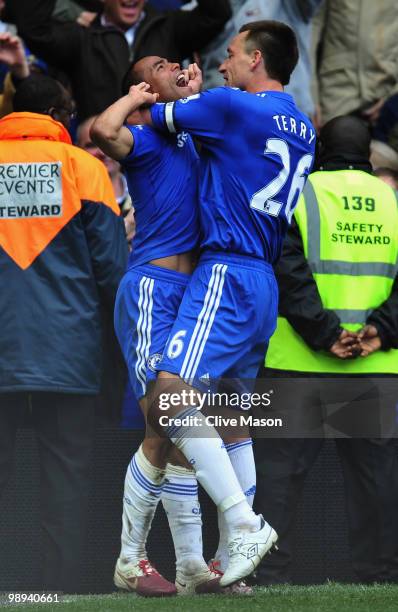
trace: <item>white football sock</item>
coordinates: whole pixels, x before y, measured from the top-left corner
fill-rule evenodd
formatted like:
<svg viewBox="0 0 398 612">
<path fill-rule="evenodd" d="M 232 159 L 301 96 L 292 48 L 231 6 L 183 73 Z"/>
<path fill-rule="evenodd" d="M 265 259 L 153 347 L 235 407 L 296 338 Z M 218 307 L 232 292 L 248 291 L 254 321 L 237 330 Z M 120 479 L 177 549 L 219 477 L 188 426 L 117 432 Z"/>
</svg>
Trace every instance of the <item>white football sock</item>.
<svg viewBox="0 0 398 612">
<path fill-rule="evenodd" d="M 252 508 L 256 489 L 256 470 L 253 449 L 253 443 L 250 438 L 241 442 L 226 444 L 226 449 L 236 475 L 249 504 Z"/>
<path fill-rule="evenodd" d="M 127 469 L 125 481 L 123 503 L 122 530 L 121 540 L 122 544 L 120 557 L 123 561 L 136 562 L 147 558 L 146 547 L 146 541 L 161 493 L 165 472 L 166 471 L 153 466 L 144 455 L 141 445 L 133 457 Z"/>
<path fill-rule="evenodd" d="M 166 474 L 162 490 L 161 500 L 167 516 L 174 544 L 176 559 L 176 568 L 177 574 L 181 572 L 188 577 L 207 571 L 207 566 L 203 558 L 202 533 L 202 523 L 200 506 L 198 498 L 198 485 L 194 471 L 168 463 L 166 467 Z"/>
<path fill-rule="evenodd" d="M 186 419 L 186 417 L 196 417 L 196 423 L 191 426 L 169 424 L 165 431 L 168 436 L 184 455 L 195 471 L 197 479 L 207 492 L 217 507 L 224 513 L 226 522 L 230 530 L 241 529 L 252 531 L 257 531 L 260 527 L 261 520 L 250 507 L 240 486 L 223 443 L 215 428 L 207 424 L 202 413 L 195 408 L 189 408 L 174 416 L 174 419 Z M 199 419 L 201 423 L 200 430 L 198 425 Z"/>
<path fill-rule="evenodd" d="M 256 487 L 256 472 L 252 444 L 252 440 L 250 439 L 244 441 L 225 445 L 230 460 L 248 502 L 252 508 Z M 220 562 L 219 569 L 224 573 L 229 563 L 228 548 L 228 544 L 229 534 L 225 519 L 224 514 L 218 510 L 219 542 L 217 551 L 215 555 L 215 559 Z"/>
</svg>

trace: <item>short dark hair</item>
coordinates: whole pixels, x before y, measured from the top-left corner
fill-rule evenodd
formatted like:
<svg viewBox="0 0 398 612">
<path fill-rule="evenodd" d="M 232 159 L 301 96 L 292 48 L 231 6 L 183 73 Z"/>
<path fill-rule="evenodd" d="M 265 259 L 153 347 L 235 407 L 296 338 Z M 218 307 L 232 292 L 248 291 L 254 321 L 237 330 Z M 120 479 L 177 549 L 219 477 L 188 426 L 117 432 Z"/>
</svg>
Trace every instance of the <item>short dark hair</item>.
<svg viewBox="0 0 398 612">
<path fill-rule="evenodd" d="M 13 100 L 13 108 L 15 112 L 25 112 L 44 113 L 52 107 L 57 108 L 65 106 L 65 91 L 59 83 L 54 79 L 48 76 L 40 74 L 31 74 L 29 77 L 23 80 L 18 85 Z"/>
<path fill-rule="evenodd" d="M 293 30 L 287 24 L 277 21 L 265 20 L 246 23 L 240 28 L 239 32 L 249 32 L 246 41 L 246 50 L 250 52 L 256 49 L 260 50 L 262 54 L 266 71 L 271 78 L 277 80 L 283 85 L 287 85 L 290 81 L 290 77 L 298 61 L 299 55 L 296 36 Z"/>
<path fill-rule="evenodd" d="M 123 78 L 122 83 L 122 91 L 123 95 L 127 95 L 131 86 L 140 84 L 144 80 L 142 75 L 139 70 L 136 70 L 136 64 L 141 60 L 137 60 L 132 63 Z"/>
</svg>

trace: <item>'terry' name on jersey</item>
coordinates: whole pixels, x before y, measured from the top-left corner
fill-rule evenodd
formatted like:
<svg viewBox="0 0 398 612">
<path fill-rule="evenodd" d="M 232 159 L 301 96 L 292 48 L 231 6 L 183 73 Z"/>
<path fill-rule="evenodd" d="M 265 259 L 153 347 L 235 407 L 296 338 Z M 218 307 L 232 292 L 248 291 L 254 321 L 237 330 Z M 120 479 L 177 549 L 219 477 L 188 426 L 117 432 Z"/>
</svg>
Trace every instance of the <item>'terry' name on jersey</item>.
<svg viewBox="0 0 398 612">
<path fill-rule="evenodd" d="M 272 117 L 276 122 L 279 130 L 285 132 L 290 132 L 291 134 L 295 134 L 304 139 L 307 139 L 310 146 L 315 139 L 316 135 L 314 128 L 308 128 L 306 123 L 302 121 L 297 122 L 295 118 L 291 116 L 281 115 L 275 115 Z"/>
</svg>

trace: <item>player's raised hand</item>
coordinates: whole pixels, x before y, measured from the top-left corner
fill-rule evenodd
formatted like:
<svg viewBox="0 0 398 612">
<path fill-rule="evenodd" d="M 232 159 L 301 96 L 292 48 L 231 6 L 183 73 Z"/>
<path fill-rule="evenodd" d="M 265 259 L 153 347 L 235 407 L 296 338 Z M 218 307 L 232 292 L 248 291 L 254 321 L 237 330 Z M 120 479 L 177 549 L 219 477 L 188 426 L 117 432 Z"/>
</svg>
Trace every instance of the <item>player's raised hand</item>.
<svg viewBox="0 0 398 612">
<path fill-rule="evenodd" d="M 202 72 L 199 67 L 197 63 L 193 63 L 188 66 L 188 82 L 187 86 L 192 89 L 192 94 L 196 94 L 200 92 L 202 87 L 203 81 Z"/>
<path fill-rule="evenodd" d="M 141 82 L 140 84 L 131 86 L 129 90 L 128 96 L 131 98 L 135 105 L 141 106 L 144 105 L 151 105 L 157 102 L 159 95 L 160 94 L 149 92 L 150 86 L 147 82 Z"/>
<path fill-rule="evenodd" d="M 7 65 L 13 73 L 19 78 L 24 78 L 29 76 L 29 69 L 22 41 L 18 36 L 13 35 L 9 32 L 0 33 L 0 61 Z"/>
</svg>

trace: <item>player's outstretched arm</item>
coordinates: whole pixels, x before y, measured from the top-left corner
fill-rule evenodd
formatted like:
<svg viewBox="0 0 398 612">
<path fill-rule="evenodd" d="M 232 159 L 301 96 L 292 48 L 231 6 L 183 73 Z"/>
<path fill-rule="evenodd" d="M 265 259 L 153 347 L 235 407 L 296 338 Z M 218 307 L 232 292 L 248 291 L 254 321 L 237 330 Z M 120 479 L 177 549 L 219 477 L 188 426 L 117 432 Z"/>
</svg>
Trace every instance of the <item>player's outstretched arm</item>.
<svg viewBox="0 0 398 612">
<path fill-rule="evenodd" d="M 118 160 L 122 159 L 128 155 L 133 147 L 134 141 L 132 133 L 124 125 L 126 118 L 143 105 L 152 104 L 156 102 L 158 95 L 149 92 L 149 85 L 143 82 L 136 86 L 131 87 L 128 94 L 118 100 L 97 117 L 90 130 L 90 135 L 92 139 L 106 154 L 114 159 Z"/>
</svg>

